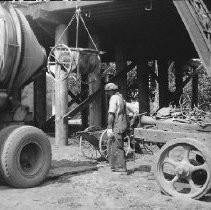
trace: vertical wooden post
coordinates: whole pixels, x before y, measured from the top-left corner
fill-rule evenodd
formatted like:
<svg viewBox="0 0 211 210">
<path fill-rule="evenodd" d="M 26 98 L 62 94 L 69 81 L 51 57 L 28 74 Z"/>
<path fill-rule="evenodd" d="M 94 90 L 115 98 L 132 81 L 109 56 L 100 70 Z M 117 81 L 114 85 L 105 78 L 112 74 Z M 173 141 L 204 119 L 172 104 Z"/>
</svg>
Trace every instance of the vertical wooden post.
<svg viewBox="0 0 211 210">
<path fill-rule="evenodd" d="M 101 97 L 98 97 L 90 104 L 89 109 L 89 125 L 92 126 L 96 125 L 98 126 L 102 126 L 102 101 Z M 98 68 L 100 69 L 95 69 L 95 72 L 91 74 L 89 74 L 89 93 L 90 95 L 97 91 L 97 90 L 101 88 L 101 77 L 100 70 L 102 69 Z M 100 46 L 100 42 L 99 38 L 95 35 L 92 36 L 92 37 L 96 44 L 99 49 Z M 90 48 L 93 48 L 92 44 L 90 41 L 89 44 L 88 44 Z"/>
<path fill-rule="evenodd" d="M 57 146 L 63 146 L 67 144 L 68 140 L 68 121 L 63 119 L 63 116 L 67 113 L 68 109 L 68 78 L 66 78 L 65 79 L 66 73 L 62 70 L 60 65 L 56 65 L 55 70 L 55 142 Z M 60 25 L 56 27 L 55 36 L 55 43 L 59 44 L 60 43 L 64 43 L 62 44 L 68 45 L 68 34 L 66 30 L 62 37 L 60 37 L 66 27 L 65 25 Z"/>
<path fill-rule="evenodd" d="M 179 105 L 179 101 L 181 94 L 182 96 L 183 91 L 183 87 L 182 85 L 183 81 L 182 68 L 182 64 L 180 59 L 179 59 L 175 61 L 175 79 L 176 91 L 178 91 L 178 95 L 175 97 L 177 97 L 176 100 L 176 104 L 177 106 Z"/>
<path fill-rule="evenodd" d="M 169 106 L 169 97 L 168 80 L 168 65 L 167 60 L 163 59 L 159 59 L 161 60 L 158 60 L 158 72 L 160 84 L 159 85 L 159 104 L 160 108 L 164 107 Z"/>
<path fill-rule="evenodd" d="M 147 60 L 143 60 L 138 62 L 140 63 L 137 65 L 137 78 L 139 82 L 138 92 L 139 102 L 139 113 L 141 113 L 148 112 L 148 114 L 150 110 L 149 95 L 149 73 L 147 68 L 148 68 L 147 64 Z"/>
<path fill-rule="evenodd" d="M 46 74 L 44 70 L 43 70 L 42 74 L 34 81 L 34 117 L 35 125 L 40 128 L 42 128 L 46 120 Z"/>
<path fill-rule="evenodd" d="M 88 81 L 87 75 L 83 74 L 81 76 L 81 81 L 82 81 L 81 85 L 82 99 L 83 100 L 85 100 L 88 96 L 88 90 L 89 88 L 88 84 L 86 84 Z M 88 115 L 89 111 L 87 107 L 86 109 L 82 110 L 81 114 L 82 122 L 82 127 L 83 131 L 87 126 L 88 128 Z"/>
<path fill-rule="evenodd" d="M 198 74 L 196 74 L 193 76 L 192 83 L 192 99 L 191 106 L 193 109 L 194 105 L 197 106 L 198 104 Z"/>
<path fill-rule="evenodd" d="M 22 91 L 21 89 L 16 91 L 12 94 L 12 99 L 15 101 L 17 101 L 21 103 L 21 99 Z"/>
<path fill-rule="evenodd" d="M 125 68 L 127 64 L 127 60 L 125 58 L 123 50 L 123 46 L 121 42 L 119 42 L 115 47 L 115 54 L 116 70 L 117 75 L 118 73 L 118 72 Z M 121 77 L 120 79 L 119 77 L 118 83 L 120 92 L 126 100 L 127 92 L 127 74 L 126 72 L 122 72 Z"/>
</svg>

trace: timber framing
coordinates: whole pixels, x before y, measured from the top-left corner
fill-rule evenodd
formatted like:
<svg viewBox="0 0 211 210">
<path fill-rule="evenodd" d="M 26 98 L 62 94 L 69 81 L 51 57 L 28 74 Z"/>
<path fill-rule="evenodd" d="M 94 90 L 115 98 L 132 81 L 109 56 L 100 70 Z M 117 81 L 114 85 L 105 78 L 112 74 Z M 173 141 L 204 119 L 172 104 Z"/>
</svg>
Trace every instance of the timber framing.
<svg viewBox="0 0 211 210">
<path fill-rule="evenodd" d="M 149 76 L 159 84 L 160 107 L 168 106 L 171 99 L 182 94 L 183 87 L 194 77 L 194 96 L 197 92 L 197 69 L 183 81 L 183 72 L 181 59 L 184 63 L 193 58 L 200 58 L 208 74 L 211 74 L 211 16 L 204 2 L 210 1 L 202 0 L 192 0 L 182 1 L 172 0 L 153 1 L 152 7 L 148 8 L 148 2 L 143 0 L 127 1 L 119 1 L 64 1 L 60 2 L 54 1 L 43 2 L 38 4 L 29 4 L 25 7 L 20 8 L 29 20 L 32 27 L 40 42 L 47 50 L 55 40 L 55 29 L 60 25 L 68 25 L 76 10 L 79 6 L 83 16 L 91 35 L 97 35 L 100 41 L 100 49 L 107 52 L 101 56 L 101 62 L 115 62 L 117 69 L 117 74 L 113 80 L 123 86 L 122 90 L 124 95 L 127 90 L 126 83 L 127 73 L 132 69 L 136 67 L 139 83 L 139 103 L 141 112 L 149 111 Z M 75 96 L 70 89 L 68 92 L 72 99 L 68 104 L 78 103 L 78 107 L 63 115 L 63 120 L 73 116 L 79 112 L 83 111 L 88 114 L 86 110 L 90 103 L 94 102 L 92 113 L 101 109 L 96 108 L 97 97 L 103 93 L 103 86 L 104 82 L 102 76 L 97 78 L 97 83 L 100 87 L 95 86 L 92 90 L 91 84 L 86 89 L 91 91 L 84 97 L 82 92 Z M 169 61 L 175 61 L 176 71 L 176 88 L 175 92 L 171 93 L 168 86 L 168 73 Z M 80 28 L 78 40 L 79 47 L 85 47 L 89 46 L 89 37 L 85 30 Z M 76 43 L 75 25 L 66 31 L 68 40 L 66 44 L 70 47 Z M 155 73 L 152 69 L 147 67 L 149 61 L 158 62 L 158 72 Z M 203 15 L 197 13 L 199 8 Z M 125 65 L 130 61 L 131 65 Z M 86 116 L 85 122 L 89 118 Z M 119 49 L 117 50 L 117 42 Z"/>
</svg>

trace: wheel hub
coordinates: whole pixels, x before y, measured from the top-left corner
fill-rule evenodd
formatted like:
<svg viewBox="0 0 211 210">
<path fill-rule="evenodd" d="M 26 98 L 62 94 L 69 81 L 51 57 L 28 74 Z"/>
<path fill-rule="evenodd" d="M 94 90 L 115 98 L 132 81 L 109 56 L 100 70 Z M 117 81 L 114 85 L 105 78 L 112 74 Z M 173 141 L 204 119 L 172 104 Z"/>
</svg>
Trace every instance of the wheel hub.
<svg viewBox="0 0 211 210">
<path fill-rule="evenodd" d="M 182 178 L 186 178 L 190 176 L 190 169 L 188 165 L 183 163 L 184 164 L 182 164 L 176 168 L 176 175 L 178 175 L 178 177 Z"/>
</svg>

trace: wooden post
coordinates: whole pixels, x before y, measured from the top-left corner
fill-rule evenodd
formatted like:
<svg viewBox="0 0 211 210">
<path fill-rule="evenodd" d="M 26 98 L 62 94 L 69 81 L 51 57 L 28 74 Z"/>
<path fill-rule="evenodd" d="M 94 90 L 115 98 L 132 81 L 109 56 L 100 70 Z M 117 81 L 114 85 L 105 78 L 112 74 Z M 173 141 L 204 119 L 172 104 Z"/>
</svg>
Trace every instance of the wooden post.
<svg viewBox="0 0 211 210">
<path fill-rule="evenodd" d="M 40 128 L 43 126 L 46 120 L 46 74 L 44 70 L 41 75 L 34 81 L 34 117 L 35 125 Z"/>
<path fill-rule="evenodd" d="M 178 91 L 178 95 L 176 97 L 176 104 L 178 107 L 179 103 L 179 101 L 181 94 L 182 96 L 183 90 L 183 81 L 182 68 L 182 64 L 180 60 L 181 59 L 179 59 L 175 61 L 175 80 L 176 90 Z"/>
<path fill-rule="evenodd" d="M 63 146 L 67 144 L 68 140 L 68 121 L 63 119 L 63 116 L 67 113 L 68 109 L 68 81 L 67 76 L 65 79 L 66 73 L 62 70 L 60 65 L 56 65 L 55 70 L 55 142 L 57 146 Z M 60 25 L 56 27 L 55 36 L 55 43 L 57 44 L 62 43 L 68 45 L 68 34 L 66 30 L 63 34 L 63 32 L 66 27 L 65 25 Z M 63 36 L 61 37 L 62 32 Z"/>
<path fill-rule="evenodd" d="M 21 99 L 22 91 L 20 88 L 20 90 L 16 90 L 12 95 L 13 102 L 14 101 L 16 101 L 21 103 Z"/>
<path fill-rule="evenodd" d="M 149 72 L 147 68 L 148 68 L 147 64 L 147 60 L 141 60 L 137 66 L 137 78 L 139 82 L 138 90 L 139 104 L 139 113 L 141 113 L 148 112 L 148 114 L 150 110 L 149 95 Z"/>
<path fill-rule="evenodd" d="M 101 97 L 98 97 L 90 104 L 89 109 L 89 126 L 94 126 L 94 125 L 98 126 L 102 126 L 102 101 Z M 100 69 L 95 69 L 95 72 L 90 74 L 89 75 L 89 95 L 91 95 L 99 89 L 101 88 L 101 77 L 100 70 L 102 69 L 98 68 Z M 99 49 L 100 46 L 100 41 L 96 35 L 93 35 L 92 37 L 96 44 Z M 89 42 L 89 47 L 94 49 L 93 44 L 94 43 Z"/>
<path fill-rule="evenodd" d="M 88 81 L 87 75 L 84 74 L 84 76 L 82 73 L 81 77 L 81 81 L 82 81 L 81 85 L 82 99 L 83 100 L 85 100 L 88 96 L 88 92 L 89 88 L 88 84 L 86 84 Z M 82 127 L 83 130 L 88 127 L 88 116 L 89 110 L 90 109 L 86 108 L 81 111 Z"/>
<path fill-rule="evenodd" d="M 120 41 L 115 47 L 115 54 L 116 70 L 117 75 L 118 73 L 118 72 L 125 68 L 127 64 L 127 61 L 124 55 L 123 48 L 123 46 Z M 126 100 L 127 94 L 127 73 L 125 72 L 124 71 L 121 75 L 121 79 L 118 80 L 118 84 L 120 92 Z"/>
<path fill-rule="evenodd" d="M 168 65 L 167 60 L 163 59 L 159 60 L 158 61 L 158 68 L 159 82 L 160 80 L 159 87 L 159 108 L 165 107 L 169 106 L 169 97 L 168 80 Z"/>
<path fill-rule="evenodd" d="M 192 83 L 192 99 L 191 106 L 193 109 L 194 105 L 197 106 L 198 104 L 198 74 L 196 74 L 193 76 Z"/>
</svg>

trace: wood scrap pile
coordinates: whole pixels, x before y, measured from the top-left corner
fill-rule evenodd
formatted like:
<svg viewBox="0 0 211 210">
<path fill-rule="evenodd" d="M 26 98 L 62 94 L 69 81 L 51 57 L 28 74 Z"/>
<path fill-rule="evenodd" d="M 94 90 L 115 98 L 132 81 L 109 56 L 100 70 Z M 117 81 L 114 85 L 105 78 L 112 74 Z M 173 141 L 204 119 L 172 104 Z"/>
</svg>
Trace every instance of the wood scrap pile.
<svg viewBox="0 0 211 210">
<path fill-rule="evenodd" d="M 178 121 L 180 121 L 186 123 L 196 123 L 202 127 L 207 127 L 205 126 L 211 125 L 211 111 L 209 110 L 204 110 L 199 107 L 190 108 L 188 107 L 176 107 L 168 106 L 170 107 L 165 107 L 158 110 L 155 116 L 158 119 L 162 119 L 173 118 Z"/>
</svg>

